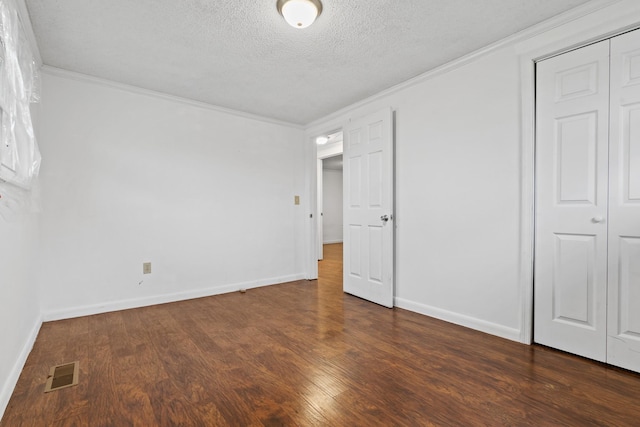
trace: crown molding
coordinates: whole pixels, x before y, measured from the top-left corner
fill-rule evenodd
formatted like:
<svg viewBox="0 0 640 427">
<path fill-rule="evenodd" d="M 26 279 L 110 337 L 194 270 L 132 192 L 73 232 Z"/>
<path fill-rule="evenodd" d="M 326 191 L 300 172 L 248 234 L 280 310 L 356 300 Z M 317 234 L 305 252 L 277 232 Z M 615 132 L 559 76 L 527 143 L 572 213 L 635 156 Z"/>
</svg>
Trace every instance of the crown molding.
<svg viewBox="0 0 640 427">
<path fill-rule="evenodd" d="M 454 70 L 505 47 L 511 46 L 586 16 L 623 0 L 593 0 L 586 3 L 498 41 L 477 50 L 426 72 L 375 94 L 369 97 L 345 107 L 319 119 L 313 120 L 305 125 L 305 130 L 310 130 L 337 119 L 354 110 L 436 77 Z"/>
<path fill-rule="evenodd" d="M 207 103 L 143 88 L 85 74 L 71 71 L 47 65 L 43 65 L 41 70 L 43 74 L 54 76 L 97 85 L 110 88 L 182 104 L 244 118 L 297 129 L 304 130 L 304 125 L 297 124 L 231 109 Z"/>
<path fill-rule="evenodd" d="M 371 96 L 342 108 L 330 114 L 303 125 L 270 118 L 227 108 L 139 87 L 45 65 L 43 63 L 29 16 L 25 0 L 15 0 L 19 16 L 32 49 L 37 64 L 42 67 L 42 71 L 48 74 L 91 83 L 198 107 L 245 118 L 298 129 L 308 130 L 337 119 L 351 111 L 451 71 L 492 53 L 501 48 L 513 45 L 581 18 L 623 0 L 593 0 L 512 35 L 408 80 L 377 93 Z"/>
</svg>

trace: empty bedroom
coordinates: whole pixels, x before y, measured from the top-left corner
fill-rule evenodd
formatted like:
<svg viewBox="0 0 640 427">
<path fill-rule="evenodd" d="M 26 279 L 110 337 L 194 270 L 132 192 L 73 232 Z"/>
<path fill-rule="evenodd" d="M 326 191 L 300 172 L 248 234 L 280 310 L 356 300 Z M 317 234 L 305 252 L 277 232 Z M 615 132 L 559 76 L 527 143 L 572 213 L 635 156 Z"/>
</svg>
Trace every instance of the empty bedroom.
<svg viewBox="0 0 640 427">
<path fill-rule="evenodd" d="M 637 0 L 409 0 L 405 1 L 271 0 L 250 1 L 0 0 L 0 426 L 295 426 L 488 426 L 636 426 L 640 417 L 640 5 Z"/>
</svg>

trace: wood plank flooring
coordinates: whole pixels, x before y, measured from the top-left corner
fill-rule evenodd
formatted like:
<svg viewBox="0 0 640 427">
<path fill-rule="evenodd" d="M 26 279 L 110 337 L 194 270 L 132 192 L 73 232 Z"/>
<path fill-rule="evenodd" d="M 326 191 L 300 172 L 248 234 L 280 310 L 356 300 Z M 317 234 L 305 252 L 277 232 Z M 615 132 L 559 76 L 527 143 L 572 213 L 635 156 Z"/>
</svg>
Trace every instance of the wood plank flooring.
<svg viewBox="0 0 640 427">
<path fill-rule="evenodd" d="M 341 293 L 341 245 L 327 244 L 318 282 L 296 282 L 200 299 L 48 323 L 44 323 L 0 425 L 4 427 L 25 426 L 296 426 L 501 426 L 640 426 L 640 375 L 542 347 L 522 345 L 399 309 L 387 309 Z M 46 394 L 42 393 L 50 365 L 80 360 L 80 385 Z"/>
</svg>

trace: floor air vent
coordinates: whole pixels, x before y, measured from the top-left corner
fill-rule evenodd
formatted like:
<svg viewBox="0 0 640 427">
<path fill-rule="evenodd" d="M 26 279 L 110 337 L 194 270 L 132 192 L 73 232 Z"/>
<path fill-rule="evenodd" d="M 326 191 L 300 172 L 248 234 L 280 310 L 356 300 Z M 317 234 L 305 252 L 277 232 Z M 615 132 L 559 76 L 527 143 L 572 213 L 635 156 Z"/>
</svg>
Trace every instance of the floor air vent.
<svg viewBox="0 0 640 427">
<path fill-rule="evenodd" d="M 78 379 L 79 363 L 77 360 L 76 362 L 59 365 L 52 367 L 49 374 L 45 388 L 45 393 L 48 392 L 57 390 L 68 387 L 74 386 L 78 384 Z"/>
</svg>

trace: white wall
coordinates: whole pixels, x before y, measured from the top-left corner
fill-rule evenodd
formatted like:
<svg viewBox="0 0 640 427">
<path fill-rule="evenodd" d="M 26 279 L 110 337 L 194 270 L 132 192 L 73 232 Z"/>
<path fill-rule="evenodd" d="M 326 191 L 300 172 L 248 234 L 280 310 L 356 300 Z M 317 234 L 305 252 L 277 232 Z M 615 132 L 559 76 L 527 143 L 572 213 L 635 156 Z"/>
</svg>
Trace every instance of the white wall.
<svg viewBox="0 0 640 427">
<path fill-rule="evenodd" d="M 34 203 L 32 207 L 19 207 L 7 209 L 8 191 L 15 195 L 17 189 L 7 184 L 0 184 L 0 391 L 0 419 L 2 415 L 41 325 L 41 314 L 40 299 L 35 278 L 38 244 L 38 228 L 37 197 L 33 198 L 31 194 L 23 194 L 17 198 L 11 197 L 11 204 L 15 207 L 15 202 L 28 203 L 31 199 Z"/>
<path fill-rule="evenodd" d="M 40 300 L 33 275 L 37 237 L 37 224 L 34 215 L 23 215 L 8 222 L 0 217 L 0 340 L 0 417 L 6 406 L 41 323 L 40 310 Z"/>
<path fill-rule="evenodd" d="M 519 233 L 518 213 L 519 203 L 519 131 L 518 60 L 512 52 L 505 50 L 424 83 L 405 95 L 396 113 L 398 136 L 396 149 L 397 209 L 397 278 L 396 297 L 402 300 L 447 312 L 461 314 L 510 328 L 516 328 L 519 322 L 517 300 Z"/>
<path fill-rule="evenodd" d="M 375 96 L 312 124 L 307 130 L 309 136 L 342 126 L 350 120 L 391 105 L 395 113 L 395 189 L 396 205 L 395 302 L 398 306 L 515 340 L 523 339 L 526 313 L 522 301 L 531 284 L 523 271 L 529 246 L 523 237 L 532 234 L 531 224 L 523 220 L 523 200 L 533 195 L 523 191 L 523 132 L 523 90 L 534 90 L 531 82 L 522 80 L 522 61 L 532 51 L 551 53 L 555 50 L 586 42 L 592 38 L 640 22 L 640 10 L 635 2 L 624 0 L 619 2 L 596 2 L 599 6 L 613 5 L 582 17 L 575 14 L 530 31 L 531 37 L 501 44 L 435 71 L 405 85 Z"/>
<path fill-rule="evenodd" d="M 343 242 L 343 174 L 341 170 L 323 169 L 323 244 Z"/>
<path fill-rule="evenodd" d="M 41 151 L 45 160 L 42 167 L 43 192 L 41 284 L 46 319 L 50 319 L 142 305 L 300 279 L 304 277 L 303 208 L 294 204 L 294 195 L 304 195 L 303 131 L 293 127 L 252 119 L 108 85 L 97 81 L 68 78 L 63 72 L 44 72 Z M 152 275 L 142 275 L 142 262 L 152 261 Z"/>
<path fill-rule="evenodd" d="M 391 106 L 395 113 L 395 263 L 395 302 L 397 306 L 516 339 L 520 320 L 519 297 L 519 249 L 520 163 L 519 136 L 520 106 L 519 61 L 512 47 L 493 52 L 467 64 L 345 112 L 338 117 L 311 127 L 328 128 L 384 107 Z"/>
</svg>

